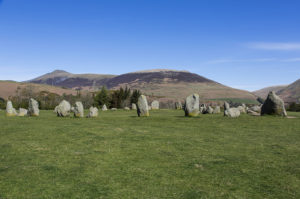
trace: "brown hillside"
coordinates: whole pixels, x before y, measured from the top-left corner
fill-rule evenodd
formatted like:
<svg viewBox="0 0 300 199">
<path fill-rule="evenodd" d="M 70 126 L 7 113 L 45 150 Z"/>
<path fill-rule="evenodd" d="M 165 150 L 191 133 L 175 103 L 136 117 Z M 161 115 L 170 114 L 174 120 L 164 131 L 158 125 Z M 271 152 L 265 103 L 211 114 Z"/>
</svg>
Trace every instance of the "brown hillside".
<svg viewBox="0 0 300 199">
<path fill-rule="evenodd" d="M 287 87 L 287 85 L 280 85 L 278 86 L 274 86 L 268 87 L 255 91 L 253 91 L 253 95 L 254 93 L 255 95 L 264 99 L 265 99 L 270 91 L 278 92 L 278 91 L 283 89 Z"/>
<path fill-rule="evenodd" d="M 298 80 L 284 88 L 277 92 L 278 95 L 286 102 L 300 102 L 300 79 Z"/>
<path fill-rule="evenodd" d="M 16 91 L 18 87 L 22 89 L 23 88 L 30 86 L 34 92 L 47 91 L 61 95 L 65 93 L 66 94 L 76 94 L 76 91 L 74 90 L 57 87 L 46 85 L 37 84 L 29 83 L 22 83 L 10 81 L 0 81 L 0 97 L 5 98 L 3 99 L 8 99 L 8 97 L 13 96 L 16 94 Z"/>
</svg>

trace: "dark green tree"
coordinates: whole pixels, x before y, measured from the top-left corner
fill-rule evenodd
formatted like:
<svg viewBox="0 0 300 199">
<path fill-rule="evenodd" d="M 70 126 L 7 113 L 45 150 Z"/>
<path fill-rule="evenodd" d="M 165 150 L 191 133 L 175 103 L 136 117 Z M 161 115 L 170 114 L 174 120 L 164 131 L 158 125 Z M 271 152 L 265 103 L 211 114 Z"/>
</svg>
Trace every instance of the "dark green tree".
<svg viewBox="0 0 300 199">
<path fill-rule="evenodd" d="M 110 100 L 111 102 L 107 89 L 103 86 L 100 92 L 99 92 L 95 95 L 94 100 L 96 106 L 101 107 L 105 104 L 108 108 L 110 105 Z"/>
<path fill-rule="evenodd" d="M 133 92 L 130 98 L 130 102 L 133 103 L 137 104 L 138 100 L 138 99 L 141 95 L 141 92 L 138 90 L 133 90 Z"/>
</svg>

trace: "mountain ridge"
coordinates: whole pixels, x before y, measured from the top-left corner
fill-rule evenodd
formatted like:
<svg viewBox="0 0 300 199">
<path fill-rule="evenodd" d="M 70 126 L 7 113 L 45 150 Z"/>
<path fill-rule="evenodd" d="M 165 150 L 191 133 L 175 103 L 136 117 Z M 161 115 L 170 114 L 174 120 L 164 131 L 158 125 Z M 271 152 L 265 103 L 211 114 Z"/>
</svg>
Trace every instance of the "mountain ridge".
<svg viewBox="0 0 300 199">
<path fill-rule="evenodd" d="M 121 87 L 128 87 L 132 89 L 140 89 L 144 94 L 154 96 L 164 100 L 176 100 L 178 99 L 183 100 L 184 98 L 192 93 L 199 93 L 203 99 L 234 98 L 238 98 L 255 100 L 257 98 L 253 94 L 247 91 L 232 88 L 221 84 L 215 81 L 202 76 L 198 74 L 183 70 L 161 69 L 153 69 L 149 70 L 146 70 L 131 72 L 119 75 L 93 74 L 73 74 L 63 70 L 56 70 L 28 81 L 32 83 L 54 85 L 74 89 L 79 87 L 84 90 L 93 91 L 105 86 L 109 89 L 117 89 Z"/>
</svg>

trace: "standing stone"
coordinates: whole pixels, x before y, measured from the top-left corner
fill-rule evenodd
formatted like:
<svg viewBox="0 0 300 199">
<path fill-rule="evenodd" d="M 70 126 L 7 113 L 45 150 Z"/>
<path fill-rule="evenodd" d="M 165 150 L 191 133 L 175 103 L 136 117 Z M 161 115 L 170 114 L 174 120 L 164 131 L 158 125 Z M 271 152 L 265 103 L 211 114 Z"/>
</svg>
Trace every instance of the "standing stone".
<svg viewBox="0 0 300 199">
<path fill-rule="evenodd" d="M 19 108 L 19 112 L 18 116 L 23 117 L 21 116 L 26 116 L 28 112 L 27 109 L 21 108 Z"/>
<path fill-rule="evenodd" d="M 91 118 L 94 117 L 98 117 L 98 108 L 91 106 L 89 110 L 89 113 L 87 117 Z"/>
<path fill-rule="evenodd" d="M 149 109 L 147 100 L 146 96 L 142 95 L 138 98 L 137 109 L 137 113 L 139 117 L 143 116 L 148 117 L 149 115 Z"/>
<path fill-rule="evenodd" d="M 230 106 L 226 101 L 224 104 L 224 116 L 230 117 L 235 118 L 233 117 L 238 117 L 240 116 L 240 112 L 238 108 L 230 108 Z"/>
<path fill-rule="evenodd" d="M 199 95 L 197 94 L 193 94 L 191 95 L 186 98 L 185 105 L 185 116 L 194 117 L 198 115 L 199 113 Z"/>
<path fill-rule="evenodd" d="M 75 107 L 73 107 L 72 112 L 74 113 L 74 117 L 84 117 L 84 110 L 82 102 L 79 102 L 79 101 L 75 103 Z"/>
<path fill-rule="evenodd" d="M 29 101 L 28 114 L 30 116 L 39 116 L 39 105 L 37 101 L 32 98 L 31 97 Z"/>
<path fill-rule="evenodd" d="M 284 105 L 284 101 L 278 96 L 276 95 L 274 91 L 271 91 L 268 95 L 268 96 L 263 105 L 261 109 L 261 115 L 275 115 L 282 116 L 286 117 L 287 115 Z"/>
<path fill-rule="evenodd" d="M 207 109 L 207 113 L 209 114 L 213 114 L 214 111 L 212 107 L 210 105 Z"/>
<path fill-rule="evenodd" d="M 107 111 L 108 110 L 105 104 L 103 105 L 101 110 L 103 111 Z"/>
<path fill-rule="evenodd" d="M 135 103 L 132 103 L 132 110 L 136 110 L 137 108 Z"/>
<path fill-rule="evenodd" d="M 11 101 L 7 101 L 6 112 L 6 116 L 16 116 L 17 114 L 15 109 L 14 109 Z"/>
<path fill-rule="evenodd" d="M 182 104 L 179 100 L 178 102 L 175 102 L 175 109 L 180 110 L 182 109 Z"/>
<path fill-rule="evenodd" d="M 217 114 L 221 113 L 221 111 L 220 106 L 216 106 L 213 112 L 213 114 Z"/>
<path fill-rule="evenodd" d="M 159 101 L 155 100 L 151 103 L 151 106 L 152 110 L 158 110 L 159 108 Z"/>
<path fill-rule="evenodd" d="M 57 106 L 57 112 L 56 112 L 58 117 L 66 117 L 70 115 L 71 107 L 70 103 L 68 101 L 64 100 Z"/>
</svg>

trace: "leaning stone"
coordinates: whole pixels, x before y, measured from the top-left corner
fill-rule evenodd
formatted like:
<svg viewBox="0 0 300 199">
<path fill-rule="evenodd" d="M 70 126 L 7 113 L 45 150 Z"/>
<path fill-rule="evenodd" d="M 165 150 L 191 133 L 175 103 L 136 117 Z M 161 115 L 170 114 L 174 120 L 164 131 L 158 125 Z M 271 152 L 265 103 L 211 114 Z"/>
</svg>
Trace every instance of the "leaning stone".
<svg viewBox="0 0 300 199">
<path fill-rule="evenodd" d="M 19 108 L 19 111 L 18 116 L 23 117 L 21 116 L 26 116 L 28 112 L 27 109 L 21 108 Z"/>
<path fill-rule="evenodd" d="M 79 101 L 75 103 L 75 107 L 71 107 L 73 108 L 72 111 L 74 113 L 74 117 L 84 117 L 84 110 L 82 102 L 79 102 Z"/>
<path fill-rule="evenodd" d="M 132 107 L 131 105 L 132 109 L 132 110 L 136 110 L 137 108 L 135 103 L 132 103 Z"/>
<path fill-rule="evenodd" d="M 213 114 L 217 114 L 221 113 L 221 111 L 220 106 L 216 106 L 213 112 Z"/>
<path fill-rule="evenodd" d="M 238 117 L 240 116 L 240 112 L 238 108 L 230 108 L 230 106 L 226 101 L 224 104 L 224 116 L 231 117 L 231 118 Z"/>
<path fill-rule="evenodd" d="M 39 116 L 39 105 L 37 101 L 32 98 L 29 100 L 28 115 L 31 116 Z"/>
<path fill-rule="evenodd" d="M 247 114 L 248 114 L 252 116 L 260 116 L 260 113 L 250 110 L 247 110 Z"/>
<path fill-rule="evenodd" d="M 268 95 L 268 96 L 263 105 L 261 111 L 261 115 L 275 115 L 282 116 L 286 117 L 287 115 L 284 105 L 284 101 L 278 96 L 276 95 L 274 91 L 271 91 Z"/>
<path fill-rule="evenodd" d="M 152 111 L 153 110 L 158 110 L 159 108 L 159 102 L 156 100 L 154 100 L 151 104 Z"/>
<path fill-rule="evenodd" d="M 16 116 L 17 114 L 15 109 L 14 109 L 11 101 L 7 101 L 6 110 L 6 116 L 10 116 L 8 117 L 12 116 Z"/>
<path fill-rule="evenodd" d="M 90 107 L 88 116 L 86 116 L 90 118 L 94 117 L 98 117 L 98 108 L 91 106 L 93 107 Z"/>
<path fill-rule="evenodd" d="M 191 95 L 186 98 L 185 105 L 185 116 L 192 117 L 198 116 L 199 112 L 199 95 L 197 94 L 193 94 Z"/>
<path fill-rule="evenodd" d="M 63 100 L 57 107 L 57 112 L 56 112 L 58 117 L 66 117 L 70 115 L 71 110 L 71 106 L 69 102 L 65 100 Z"/>
<path fill-rule="evenodd" d="M 139 117 L 143 116 L 148 117 L 149 115 L 149 109 L 147 100 L 146 96 L 142 95 L 138 98 L 137 109 L 137 113 Z"/>
<path fill-rule="evenodd" d="M 105 104 L 103 105 L 101 110 L 103 111 L 107 111 L 108 110 L 106 105 Z"/>
</svg>

